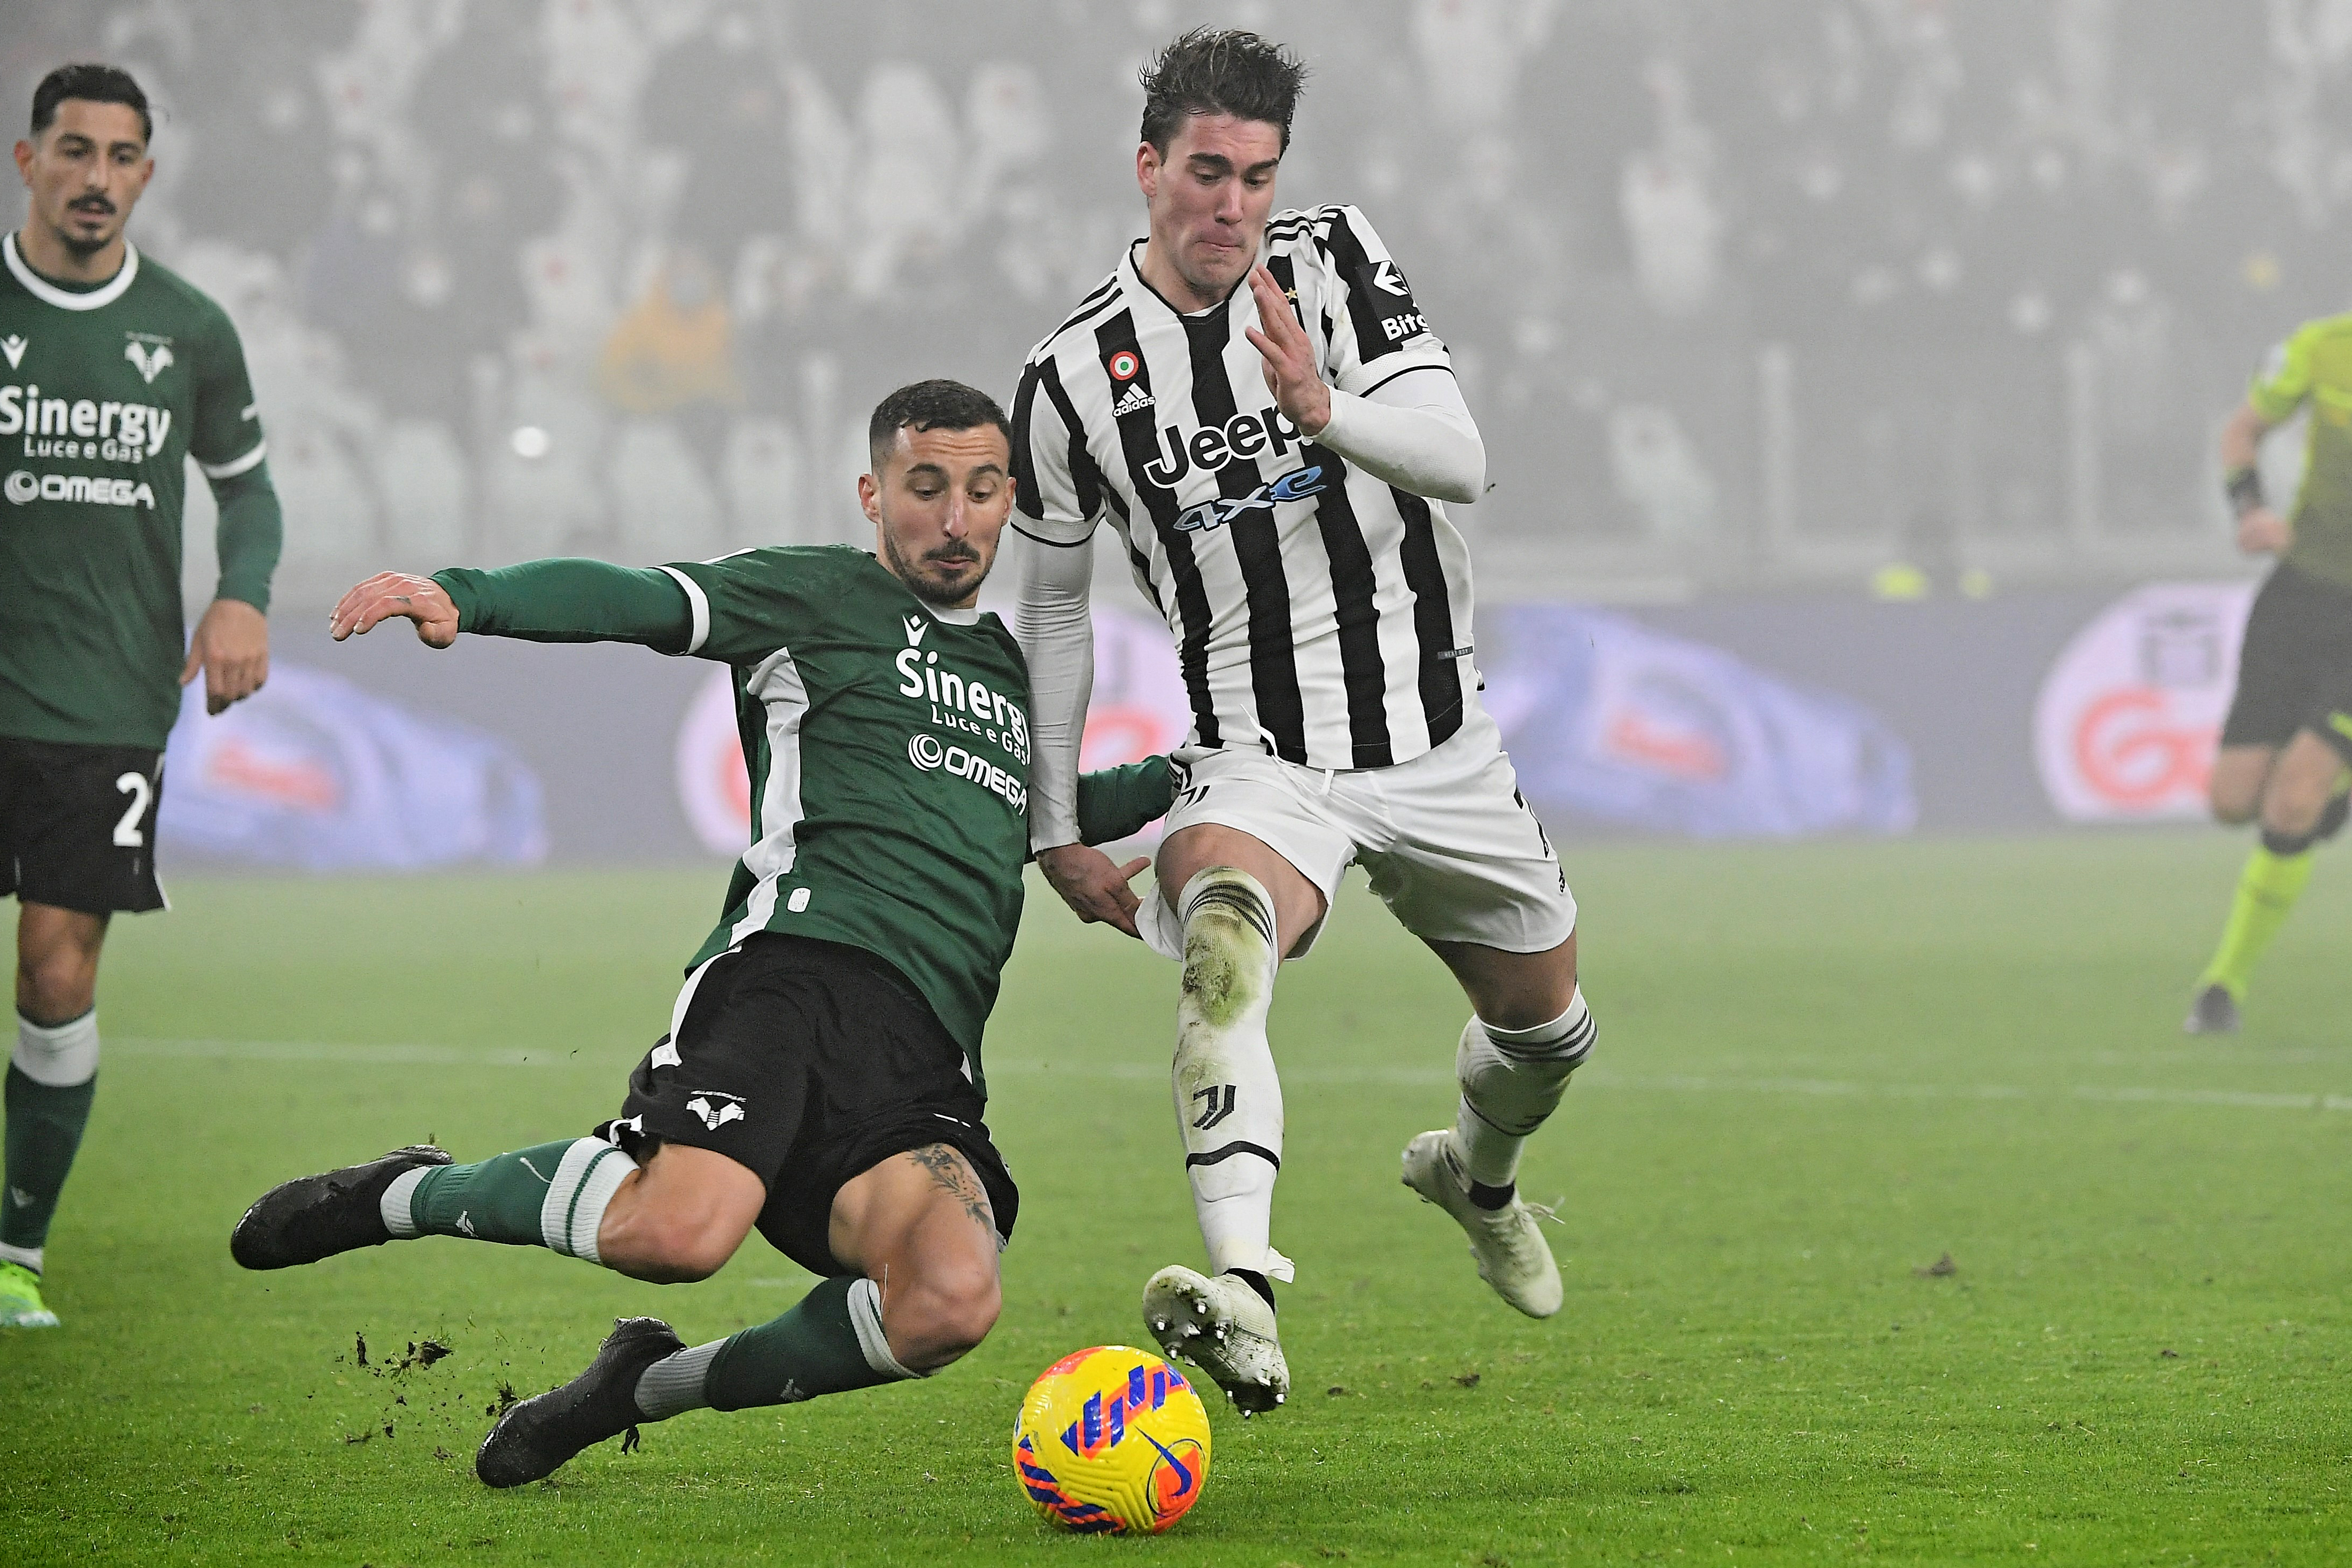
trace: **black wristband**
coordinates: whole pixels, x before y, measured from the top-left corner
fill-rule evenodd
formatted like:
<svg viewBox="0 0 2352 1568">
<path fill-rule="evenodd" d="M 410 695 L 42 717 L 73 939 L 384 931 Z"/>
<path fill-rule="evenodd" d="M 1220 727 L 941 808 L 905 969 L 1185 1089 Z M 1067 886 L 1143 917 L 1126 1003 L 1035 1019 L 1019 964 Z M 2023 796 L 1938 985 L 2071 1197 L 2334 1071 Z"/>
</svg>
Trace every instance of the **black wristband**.
<svg viewBox="0 0 2352 1568">
<path fill-rule="evenodd" d="M 2225 493 L 2236 516 L 2242 517 L 2251 511 L 2267 506 L 2259 472 L 2252 465 L 2231 470 L 2225 479 Z"/>
</svg>

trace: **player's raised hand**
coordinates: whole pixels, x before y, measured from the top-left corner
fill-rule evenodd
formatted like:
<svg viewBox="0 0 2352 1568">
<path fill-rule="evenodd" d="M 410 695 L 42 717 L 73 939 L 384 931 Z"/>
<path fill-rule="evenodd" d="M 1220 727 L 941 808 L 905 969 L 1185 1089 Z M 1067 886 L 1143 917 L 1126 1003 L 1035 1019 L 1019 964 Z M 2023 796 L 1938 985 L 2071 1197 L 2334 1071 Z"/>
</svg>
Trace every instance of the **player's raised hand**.
<svg viewBox="0 0 2352 1568">
<path fill-rule="evenodd" d="M 215 601 L 207 609 L 191 637 L 188 654 L 178 681 L 185 687 L 200 672 L 205 675 L 207 713 L 215 716 L 260 688 L 268 679 L 268 653 L 267 622 L 262 612 L 247 602 L 227 599 Z"/>
<path fill-rule="evenodd" d="M 1141 902 L 1128 883 L 1151 863 L 1148 858 L 1139 858 L 1121 867 L 1098 850 L 1080 843 L 1046 849 L 1036 856 L 1039 867 L 1050 883 L 1083 923 L 1107 923 L 1131 936 L 1140 937 L 1134 918 Z"/>
<path fill-rule="evenodd" d="M 1257 306 L 1260 326 L 1246 328 L 1244 333 L 1263 356 L 1265 379 L 1278 408 L 1308 440 L 1319 435 L 1330 419 L 1330 390 L 1322 379 L 1311 341 L 1272 273 L 1261 263 L 1250 274 L 1249 284 Z"/>
<path fill-rule="evenodd" d="M 2292 541 L 2292 528 L 2267 506 L 2256 506 L 2241 514 L 2237 526 L 2237 543 L 2242 551 L 2248 554 L 2277 554 L 2284 551 Z"/>
<path fill-rule="evenodd" d="M 330 616 L 330 633 L 336 642 L 366 632 L 385 620 L 403 617 L 415 623 L 419 640 L 435 648 L 447 648 L 459 632 L 459 613 L 441 586 L 428 578 L 396 572 L 383 572 L 365 580 L 347 591 Z"/>
</svg>

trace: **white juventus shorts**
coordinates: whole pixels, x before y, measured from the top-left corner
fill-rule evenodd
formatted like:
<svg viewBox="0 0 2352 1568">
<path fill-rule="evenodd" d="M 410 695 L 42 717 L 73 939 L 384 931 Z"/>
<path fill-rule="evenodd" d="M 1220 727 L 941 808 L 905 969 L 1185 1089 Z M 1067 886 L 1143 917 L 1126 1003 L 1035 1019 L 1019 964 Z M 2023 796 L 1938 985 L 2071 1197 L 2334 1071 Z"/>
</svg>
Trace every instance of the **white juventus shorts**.
<svg viewBox="0 0 2352 1568">
<path fill-rule="evenodd" d="M 1186 747 L 1174 754 L 1184 779 L 1163 831 L 1212 822 L 1249 833 L 1281 855 L 1322 892 L 1328 907 L 1349 862 L 1364 864 L 1372 888 L 1408 930 L 1427 940 L 1475 943 L 1509 952 L 1541 952 L 1559 945 L 1575 930 L 1577 908 L 1555 852 L 1517 791 L 1516 776 L 1493 718 L 1473 701 L 1457 733 L 1423 757 L 1382 768 L 1331 771 L 1294 764 L 1254 751 Z M 1169 901 L 1179 889 L 1145 899 L 1139 928 L 1153 950 L 1181 962 L 1183 933 Z M 1320 922 L 1301 938 L 1294 956 L 1305 955 L 1319 932 Z"/>
</svg>

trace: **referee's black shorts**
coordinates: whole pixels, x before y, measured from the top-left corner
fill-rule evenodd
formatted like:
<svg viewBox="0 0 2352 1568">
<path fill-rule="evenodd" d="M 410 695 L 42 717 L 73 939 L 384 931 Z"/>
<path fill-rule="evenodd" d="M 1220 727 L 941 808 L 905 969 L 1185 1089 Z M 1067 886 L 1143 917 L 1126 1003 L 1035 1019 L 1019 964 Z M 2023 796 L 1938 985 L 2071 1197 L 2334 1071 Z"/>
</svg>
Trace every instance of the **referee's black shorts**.
<svg viewBox="0 0 2352 1568">
<path fill-rule="evenodd" d="M 698 971 L 675 1042 L 665 1037 L 633 1072 L 621 1117 L 598 1131 L 640 1160 L 657 1141 L 713 1150 L 752 1170 L 766 1185 L 768 1197 L 756 1227 L 781 1252 L 821 1277 L 848 1272 L 829 1250 L 833 1198 L 845 1183 L 893 1155 L 934 1145 L 948 1145 L 966 1156 L 984 1187 L 1002 1246 L 1014 1228 L 1019 1193 L 982 1121 L 983 1101 L 964 1071 L 963 1053 L 909 982 L 884 960 L 855 946 L 761 932 Z"/>
<path fill-rule="evenodd" d="M 2221 746 L 2284 747 L 2299 729 L 2311 729 L 2352 765 L 2352 589 L 2335 584 L 2283 563 L 2275 567 L 2256 595 L 2245 630 L 2235 695 L 2222 730 Z"/>
<path fill-rule="evenodd" d="M 154 841 L 162 788 L 162 752 L 141 747 L 72 744 L 0 737 L 0 895 L 98 915 L 159 909 L 166 904 L 155 871 Z"/>
</svg>

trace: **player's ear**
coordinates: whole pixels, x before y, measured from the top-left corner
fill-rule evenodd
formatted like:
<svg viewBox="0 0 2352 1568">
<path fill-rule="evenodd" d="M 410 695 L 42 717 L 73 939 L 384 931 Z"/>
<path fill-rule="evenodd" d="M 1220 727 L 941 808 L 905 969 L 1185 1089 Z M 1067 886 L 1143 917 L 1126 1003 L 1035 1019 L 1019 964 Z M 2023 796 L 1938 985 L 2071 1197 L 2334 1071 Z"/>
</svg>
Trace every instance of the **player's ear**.
<svg viewBox="0 0 2352 1568">
<path fill-rule="evenodd" d="M 876 475 L 868 473 L 858 476 L 857 489 L 862 509 L 867 519 L 878 527 L 882 521 L 879 504 L 880 482 Z"/>
<path fill-rule="evenodd" d="M 1147 141 L 1139 144 L 1136 160 L 1136 172 L 1139 187 L 1148 199 L 1155 195 L 1162 162 L 1159 150 Z M 25 155 L 20 152 L 20 163 Z"/>
</svg>

